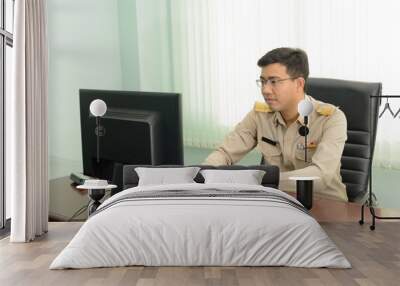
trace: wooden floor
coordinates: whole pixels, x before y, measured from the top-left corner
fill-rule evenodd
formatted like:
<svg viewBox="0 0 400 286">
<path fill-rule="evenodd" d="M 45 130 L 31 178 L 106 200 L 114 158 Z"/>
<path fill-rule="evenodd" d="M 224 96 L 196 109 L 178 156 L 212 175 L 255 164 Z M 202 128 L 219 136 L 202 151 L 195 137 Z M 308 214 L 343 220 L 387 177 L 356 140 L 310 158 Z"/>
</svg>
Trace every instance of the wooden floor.
<svg viewBox="0 0 400 286">
<path fill-rule="evenodd" d="M 31 243 L 10 244 L 7 237 L 0 241 L 0 286 L 33 285 L 138 285 L 142 286 L 155 285 L 165 285 L 169 286 L 190 285 L 295 285 L 400 285 L 400 222 L 383 222 L 378 222 L 376 231 L 370 231 L 367 225 L 360 226 L 357 222 L 352 223 L 346 222 L 322 223 L 322 225 L 332 239 L 344 253 L 354 267 L 348 270 L 328 269 L 311 269 L 280 267 L 132 267 L 77 270 L 48 270 L 49 265 L 58 253 L 63 249 L 80 227 L 82 223 L 64 223 L 58 222 L 50 223 L 49 233 L 43 237 Z"/>
</svg>

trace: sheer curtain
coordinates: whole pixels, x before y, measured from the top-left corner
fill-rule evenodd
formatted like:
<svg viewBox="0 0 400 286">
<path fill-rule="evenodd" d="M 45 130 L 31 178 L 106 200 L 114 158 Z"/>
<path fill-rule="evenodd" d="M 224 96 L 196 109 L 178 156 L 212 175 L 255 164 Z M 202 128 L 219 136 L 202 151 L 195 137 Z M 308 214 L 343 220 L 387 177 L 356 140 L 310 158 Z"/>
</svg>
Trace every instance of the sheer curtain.
<svg viewBox="0 0 400 286">
<path fill-rule="evenodd" d="M 11 231 L 10 242 L 27 242 L 48 231 L 48 178 L 47 93 L 47 78 L 48 74 L 46 27 L 46 15 L 45 0 L 22 0 L 15 3 L 15 35 L 14 54 L 13 91 L 10 97 L 6 98 L 6 187 L 11 190 Z"/>
<path fill-rule="evenodd" d="M 276 1 L 254 0 L 170 0 L 174 81 L 174 89 L 183 93 L 184 136 L 185 144 L 190 146 L 214 148 L 222 140 L 224 136 L 252 107 L 255 100 L 263 100 L 254 82 L 259 75 L 259 69 L 256 64 L 257 60 L 268 51 L 277 47 L 287 46 L 303 48 L 308 54 L 310 63 L 310 76 L 348 79 L 353 80 L 383 82 L 383 94 L 400 94 L 400 86 L 397 78 L 396 63 L 400 63 L 400 38 L 392 34 L 400 24 L 398 13 L 400 9 L 400 2 L 393 0 L 381 2 L 370 0 L 365 1 L 355 0 L 282 0 Z M 380 120 L 375 157 L 375 165 L 393 168 L 400 168 L 400 136 L 400 118 L 392 119 L 384 115 Z M 400 100 L 391 100 L 392 107 L 397 111 L 400 106 Z"/>
</svg>

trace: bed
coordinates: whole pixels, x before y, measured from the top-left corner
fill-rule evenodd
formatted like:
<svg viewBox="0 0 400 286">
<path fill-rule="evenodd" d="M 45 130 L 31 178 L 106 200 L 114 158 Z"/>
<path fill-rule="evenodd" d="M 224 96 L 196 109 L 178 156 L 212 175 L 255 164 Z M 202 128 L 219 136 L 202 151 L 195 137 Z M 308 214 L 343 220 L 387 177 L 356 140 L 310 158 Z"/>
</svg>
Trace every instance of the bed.
<svg viewBox="0 0 400 286">
<path fill-rule="evenodd" d="M 241 169 L 257 168 L 266 172 L 260 185 L 229 183 L 205 183 L 200 172 L 195 178 L 193 183 L 143 185 L 138 185 L 139 177 L 135 171 L 137 166 L 124 166 L 124 190 L 106 200 L 84 224 L 72 240 L 50 265 L 50 269 L 109 267 L 136 265 L 153 266 L 276 266 L 309 267 L 350 268 L 350 264 L 343 254 L 330 239 L 318 223 L 298 201 L 276 188 L 279 181 L 279 171 L 275 166 L 220 167 L 220 169 Z M 199 166 L 202 170 L 215 168 L 210 166 Z"/>
</svg>

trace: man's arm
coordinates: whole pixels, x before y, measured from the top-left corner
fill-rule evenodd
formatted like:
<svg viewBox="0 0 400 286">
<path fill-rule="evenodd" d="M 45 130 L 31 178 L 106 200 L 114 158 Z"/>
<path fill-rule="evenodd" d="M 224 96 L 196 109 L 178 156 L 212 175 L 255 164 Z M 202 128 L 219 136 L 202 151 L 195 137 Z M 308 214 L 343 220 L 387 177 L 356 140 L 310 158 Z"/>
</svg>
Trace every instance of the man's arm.
<svg viewBox="0 0 400 286">
<path fill-rule="evenodd" d="M 289 180 L 289 177 L 296 176 L 318 176 L 322 179 L 322 183 L 326 185 L 329 183 L 336 174 L 337 168 L 340 163 L 344 147 L 345 142 L 347 139 L 347 123 L 346 118 L 343 112 L 338 110 L 330 116 L 324 127 L 322 138 L 312 159 L 312 165 L 305 168 L 281 173 L 281 180 L 280 189 L 287 191 L 295 191 L 295 182 Z M 320 184 L 317 180 L 316 184 Z"/>
<path fill-rule="evenodd" d="M 203 164 L 218 166 L 219 165 L 231 165 L 235 163 L 239 160 L 256 146 L 257 142 L 257 133 L 256 116 L 255 111 L 251 110 L 246 116 L 240 123 L 236 125 L 235 129 L 227 135 L 222 144 L 213 152 L 207 157 Z"/>
</svg>

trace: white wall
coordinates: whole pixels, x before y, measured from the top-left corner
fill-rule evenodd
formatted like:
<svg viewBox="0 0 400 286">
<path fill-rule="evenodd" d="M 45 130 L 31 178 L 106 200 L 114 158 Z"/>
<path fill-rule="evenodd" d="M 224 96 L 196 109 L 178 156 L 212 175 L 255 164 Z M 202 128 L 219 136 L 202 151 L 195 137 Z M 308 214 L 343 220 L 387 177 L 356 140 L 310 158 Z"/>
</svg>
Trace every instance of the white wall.
<svg viewBox="0 0 400 286">
<path fill-rule="evenodd" d="M 81 144 L 79 102 L 79 88 L 111 89 L 122 89 L 118 20 L 118 1 L 102 0 L 48 0 L 48 28 L 49 62 L 49 138 L 50 178 L 68 175 L 72 171 L 82 171 L 81 154 Z"/>
</svg>

